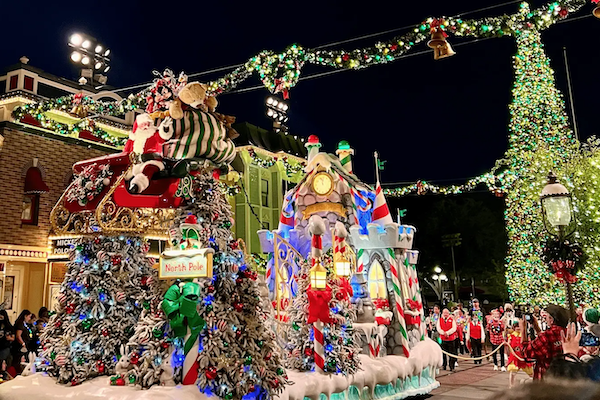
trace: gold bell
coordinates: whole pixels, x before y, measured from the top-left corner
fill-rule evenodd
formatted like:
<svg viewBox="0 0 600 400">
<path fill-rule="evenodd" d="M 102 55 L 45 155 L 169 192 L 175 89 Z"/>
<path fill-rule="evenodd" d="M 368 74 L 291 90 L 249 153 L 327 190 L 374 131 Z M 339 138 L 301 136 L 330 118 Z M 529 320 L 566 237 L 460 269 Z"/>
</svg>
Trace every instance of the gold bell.
<svg viewBox="0 0 600 400">
<path fill-rule="evenodd" d="M 436 60 L 446 58 L 452 56 L 456 54 L 449 43 L 447 41 L 442 31 L 436 30 L 432 35 L 432 39 L 428 43 L 428 47 L 434 49 L 434 59 Z"/>
<path fill-rule="evenodd" d="M 600 5 L 598 5 L 593 11 L 592 13 L 595 17 L 600 19 Z"/>
<path fill-rule="evenodd" d="M 432 36 L 431 40 L 427 43 L 428 47 L 435 49 L 447 43 L 447 42 L 442 31 L 436 30 L 432 35 Z"/>
<path fill-rule="evenodd" d="M 447 41 L 445 44 L 435 49 L 434 50 L 434 59 L 436 60 L 446 58 L 452 56 L 456 54 L 449 43 Z"/>
</svg>

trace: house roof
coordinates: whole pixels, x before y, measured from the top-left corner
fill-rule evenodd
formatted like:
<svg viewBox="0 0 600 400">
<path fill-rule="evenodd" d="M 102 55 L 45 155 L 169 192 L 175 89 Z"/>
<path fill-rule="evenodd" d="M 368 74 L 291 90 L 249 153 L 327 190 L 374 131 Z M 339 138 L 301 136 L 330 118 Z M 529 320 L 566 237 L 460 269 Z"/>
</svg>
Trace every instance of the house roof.
<svg viewBox="0 0 600 400">
<path fill-rule="evenodd" d="M 246 122 L 241 122 L 232 125 L 240 135 L 235 141 L 236 146 L 252 145 L 269 151 L 275 153 L 282 151 L 286 153 L 306 158 L 307 150 L 304 145 L 304 141 L 300 137 L 280 132 L 275 132 L 271 130 L 267 130 Z"/>
</svg>

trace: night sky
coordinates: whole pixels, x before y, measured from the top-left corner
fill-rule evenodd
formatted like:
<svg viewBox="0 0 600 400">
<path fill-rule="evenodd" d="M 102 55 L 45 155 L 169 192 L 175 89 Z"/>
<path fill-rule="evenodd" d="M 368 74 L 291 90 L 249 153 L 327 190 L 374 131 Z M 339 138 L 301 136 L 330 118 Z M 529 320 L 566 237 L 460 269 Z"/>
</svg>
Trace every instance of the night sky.
<svg viewBox="0 0 600 400">
<path fill-rule="evenodd" d="M 78 30 L 91 35 L 112 49 L 112 69 L 109 74 L 109 83 L 117 88 L 150 81 L 152 70 L 165 68 L 192 73 L 241 63 L 265 48 L 280 52 L 289 44 L 296 43 L 308 48 L 363 35 L 416 24 L 429 16 L 454 15 L 496 4 L 504 1 L 387 1 L 219 2 L 164 2 L 114 1 L 34 1 L 5 3 L 1 30 L 4 34 L 0 60 L 2 67 L 14 64 L 23 55 L 29 56 L 31 65 L 60 76 L 77 79 L 78 70 L 70 64 L 67 42 L 70 34 Z M 382 177 L 384 183 L 413 181 L 417 179 L 460 181 L 487 171 L 503 153 L 507 145 L 508 104 L 511 100 L 512 58 L 516 48 L 513 38 L 491 39 L 472 44 L 459 45 L 472 39 L 449 38 L 458 55 L 435 62 L 431 53 L 407 58 L 385 65 L 300 82 L 290 93 L 290 128 L 292 134 L 307 136 L 314 133 L 320 137 L 326 151 L 333 152 L 338 141 L 347 139 L 356 150 L 355 171 L 364 181 L 374 181 L 372 154 L 376 149 L 388 163 Z M 562 50 L 566 46 L 569 56 L 580 136 L 584 138 L 597 133 L 597 106 L 594 99 L 600 88 L 597 70 L 600 55 L 596 49 L 600 22 L 589 15 L 593 7 L 589 5 L 571 17 L 590 16 L 581 20 L 554 25 L 542 35 L 555 72 L 559 88 L 566 94 L 566 81 Z M 269 127 L 270 123 L 264 113 L 264 100 L 268 93 L 266 88 L 252 92 L 220 95 L 220 111 L 260 126 Z M 516 12 L 518 3 L 464 17 L 471 18 Z M 343 45 L 348 50 L 403 34 L 403 31 Z M 304 75 L 328 70 L 307 65 Z M 253 76 L 242 87 L 256 86 L 261 82 Z M 544 3 L 536 0 L 532 8 Z M 207 75 L 204 80 L 219 76 Z"/>
</svg>

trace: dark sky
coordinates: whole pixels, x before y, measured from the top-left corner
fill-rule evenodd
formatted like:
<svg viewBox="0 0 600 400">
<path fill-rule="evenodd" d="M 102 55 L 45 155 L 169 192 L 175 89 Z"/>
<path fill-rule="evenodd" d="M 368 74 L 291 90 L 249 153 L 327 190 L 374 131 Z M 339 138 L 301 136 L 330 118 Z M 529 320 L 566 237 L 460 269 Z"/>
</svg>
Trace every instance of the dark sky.
<svg viewBox="0 0 600 400">
<path fill-rule="evenodd" d="M 336 41 L 419 23 L 428 16 L 453 15 L 500 3 L 504 1 L 365 1 L 242 2 L 216 1 L 141 2 L 137 1 L 65 1 L 55 2 L 33 0 L 6 4 L 1 28 L 4 38 L 0 56 L 0 65 L 11 65 L 22 55 L 29 56 L 31 65 L 58 75 L 77 79 L 77 71 L 69 62 L 68 36 L 78 30 L 94 36 L 111 48 L 113 61 L 108 83 L 121 87 L 152 80 L 152 69 L 169 68 L 190 73 L 241 63 L 263 49 L 281 51 L 294 42 L 308 48 Z M 318 134 L 327 151 L 333 152 L 338 141 L 346 138 L 356 150 L 355 171 L 365 181 L 373 181 L 372 154 L 376 149 L 388 163 L 381 181 L 445 180 L 471 177 L 487 171 L 503 153 L 507 143 L 508 105 L 510 101 L 513 74 L 511 65 L 516 43 L 510 37 L 455 47 L 457 56 L 436 62 L 430 53 L 358 71 L 348 71 L 317 79 L 302 81 L 291 92 L 290 128 L 294 135 Z M 600 88 L 597 72 L 600 59 L 597 44 L 600 21 L 591 17 L 553 26 L 542 35 L 561 90 L 567 92 L 562 47 L 566 45 L 569 55 L 580 134 L 584 138 L 596 133 L 597 105 L 594 99 Z M 246 93 L 221 95 L 220 111 L 267 128 L 271 122 L 264 116 L 264 99 L 269 93 L 263 89 Z M 518 4 L 471 15 L 467 18 L 516 12 Z M 344 45 L 347 50 L 390 38 L 405 31 Z M 590 14 L 592 6 L 588 5 L 571 18 Z M 255 86 L 260 83 L 254 76 L 241 87 Z M 473 39 L 449 38 L 453 46 Z M 309 66 L 304 69 L 304 75 L 324 70 Z M 531 8 L 544 3 L 536 0 Z"/>
</svg>

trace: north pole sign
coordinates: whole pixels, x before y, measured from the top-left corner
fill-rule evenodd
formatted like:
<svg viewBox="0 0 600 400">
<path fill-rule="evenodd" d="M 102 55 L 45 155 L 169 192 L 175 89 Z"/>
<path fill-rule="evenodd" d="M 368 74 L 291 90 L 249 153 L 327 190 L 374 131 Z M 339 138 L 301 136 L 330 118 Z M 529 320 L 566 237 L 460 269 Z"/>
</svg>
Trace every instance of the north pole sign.
<svg viewBox="0 0 600 400">
<path fill-rule="evenodd" d="M 208 277 L 212 277 L 213 261 L 213 256 L 214 250 L 209 247 L 204 249 L 176 250 L 165 251 L 161 254 L 159 268 L 159 279 L 184 279 Z"/>
</svg>

